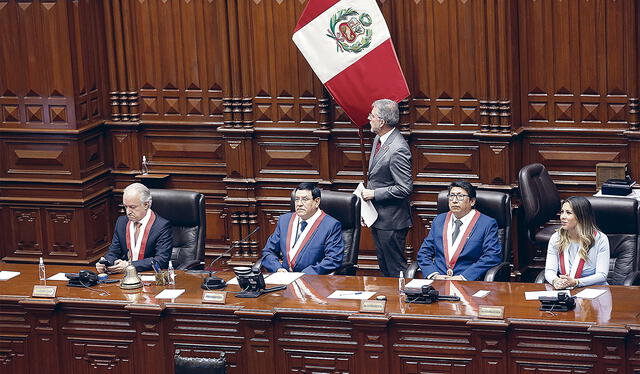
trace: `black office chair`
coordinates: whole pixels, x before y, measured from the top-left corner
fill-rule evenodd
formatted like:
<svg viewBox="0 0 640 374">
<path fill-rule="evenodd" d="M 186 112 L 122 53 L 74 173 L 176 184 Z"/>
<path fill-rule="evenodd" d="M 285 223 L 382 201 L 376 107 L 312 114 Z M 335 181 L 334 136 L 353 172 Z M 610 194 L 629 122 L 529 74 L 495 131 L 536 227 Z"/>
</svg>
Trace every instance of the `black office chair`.
<svg viewBox="0 0 640 374">
<path fill-rule="evenodd" d="M 361 230 L 360 217 L 361 212 L 360 208 L 361 202 L 355 195 L 351 193 L 323 190 L 321 193 L 320 209 L 340 222 L 342 227 L 342 235 L 344 243 L 344 255 L 342 265 L 330 274 L 345 275 L 356 275 L 359 250 L 359 246 Z M 295 189 L 291 194 L 291 211 L 295 211 Z M 258 270 L 261 266 L 261 258 L 252 267 Z"/>
<path fill-rule="evenodd" d="M 554 183 L 543 165 L 538 163 L 523 166 L 519 173 L 518 178 L 525 224 L 529 238 L 533 244 L 541 248 L 546 248 L 549 240 L 559 225 L 552 225 L 544 227 L 540 231 L 539 227 L 545 224 L 550 220 L 556 218 L 560 208 L 560 196 Z"/>
<path fill-rule="evenodd" d="M 219 358 L 189 357 L 180 356 L 180 350 L 176 350 L 174 358 L 174 370 L 175 374 L 227 374 L 225 353 L 222 351 Z"/>
<path fill-rule="evenodd" d="M 493 191 L 485 191 L 477 190 L 475 208 L 480 212 L 497 220 L 499 240 L 502 246 L 503 262 L 489 269 L 485 275 L 484 281 L 493 281 L 506 282 L 510 280 L 511 269 L 508 260 L 508 256 L 510 252 L 511 236 L 511 223 L 512 219 L 511 208 L 511 199 L 509 195 L 505 193 Z M 444 213 L 449 211 L 448 198 L 448 191 L 444 190 L 438 194 L 437 203 L 437 209 L 438 213 Z M 420 268 L 416 260 L 408 266 L 406 278 L 414 278 L 416 273 Z"/>
<path fill-rule="evenodd" d="M 607 280 L 610 285 L 640 285 L 640 276 L 638 256 L 640 252 L 640 204 L 636 199 L 608 197 L 587 197 L 591 204 L 596 223 L 600 230 L 606 234 L 609 240 L 610 252 L 609 272 Z M 545 283 L 544 270 L 536 276 L 536 283 Z"/>
<path fill-rule="evenodd" d="M 173 230 L 173 248 L 171 259 L 176 269 L 203 269 L 205 256 L 205 236 L 206 230 L 205 199 L 203 194 L 198 192 L 162 189 L 151 189 L 152 201 L 152 210 L 171 222 Z"/>
</svg>

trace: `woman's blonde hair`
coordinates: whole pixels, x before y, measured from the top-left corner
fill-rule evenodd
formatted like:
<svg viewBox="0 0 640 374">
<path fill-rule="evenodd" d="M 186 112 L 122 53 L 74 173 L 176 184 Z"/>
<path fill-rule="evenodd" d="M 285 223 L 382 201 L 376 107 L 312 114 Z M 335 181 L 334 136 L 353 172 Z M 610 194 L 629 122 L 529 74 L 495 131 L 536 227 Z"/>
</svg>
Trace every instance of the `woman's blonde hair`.
<svg viewBox="0 0 640 374">
<path fill-rule="evenodd" d="M 563 201 L 561 206 L 568 202 L 577 221 L 576 231 L 579 237 L 579 256 L 586 261 L 588 258 L 588 252 L 595 242 L 595 237 L 598 230 L 595 221 L 591 205 L 589 201 L 585 197 L 579 196 L 572 196 Z M 561 252 L 568 248 L 570 244 L 569 232 L 561 227 L 557 231 L 559 234 L 558 245 L 558 252 Z"/>
</svg>

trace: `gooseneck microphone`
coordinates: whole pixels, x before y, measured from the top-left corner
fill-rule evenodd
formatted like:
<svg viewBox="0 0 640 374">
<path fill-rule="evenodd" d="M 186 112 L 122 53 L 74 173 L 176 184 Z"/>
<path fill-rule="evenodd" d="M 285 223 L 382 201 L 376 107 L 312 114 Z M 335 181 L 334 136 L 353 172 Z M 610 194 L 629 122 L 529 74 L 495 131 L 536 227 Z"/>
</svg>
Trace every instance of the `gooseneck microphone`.
<svg viewBox="0 0 640 374">
<path fill-rule="evenodd" d="M 258 226 L 245 237 L 242 240 L 238 241 L 230 247 L 224 252 L 210 262 L 209 267 L 209 276 L 204 279 L 201 288 L 206 290 L 221 289 L 226 287 L 226 282 L 222 279 L 213 275 L 212 266 L 220 259 L 224 256 L 231 252 L 234 248 L 238 247 L 240 244 L 245 242 L 255 233 L 261 228 Z"/>
</svg>

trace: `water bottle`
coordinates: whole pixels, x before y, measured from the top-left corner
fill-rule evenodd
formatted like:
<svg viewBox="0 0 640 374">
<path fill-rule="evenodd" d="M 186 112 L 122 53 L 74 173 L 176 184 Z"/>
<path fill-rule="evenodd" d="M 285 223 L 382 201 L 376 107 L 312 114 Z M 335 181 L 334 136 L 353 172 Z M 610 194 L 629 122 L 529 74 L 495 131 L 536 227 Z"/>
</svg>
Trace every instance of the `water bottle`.
<svg viewBox="0 0 640 374">
<path fill-rule="evenodd" d="M 143 155 L 142 158 L 142 173 L 143 175 L 147 175 L 149 172 L 149 168 L 147 160 L 145 155 Z"/>
<path fill-rule="evenodd" d="M 399 293 L 401 296 L 404 295 L 405 285 L 405 280 L 403 271 L 400 271 L 398 282 L 398 287 Z"/>
<path fill-rule="evenodd" d="M 42 256 L 41 258 L 40 256 L 39 263 L 39 280 L 43 281 L 46 280 L 46 271 Z"/>
<path fill-rule="evenodd" d="M 169 284 L 171 285 L 175 285 L 175 271 L 173 266 L 172 261 L 170 261 L 168 266 Z"/>
</svg>

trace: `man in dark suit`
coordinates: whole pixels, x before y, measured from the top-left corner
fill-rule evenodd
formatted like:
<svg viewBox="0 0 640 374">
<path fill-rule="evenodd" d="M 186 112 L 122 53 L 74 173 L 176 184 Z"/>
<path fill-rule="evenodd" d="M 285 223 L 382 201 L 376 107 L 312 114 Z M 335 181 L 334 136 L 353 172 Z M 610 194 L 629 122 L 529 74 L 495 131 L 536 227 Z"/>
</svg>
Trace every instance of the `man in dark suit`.
<svg viewBox="0 0 640 374">
<path fill-rule="evenodd" d="M 469 183 L 464 181 L 457 181 L 450 184 L 449 189 L 449 212 L 440 214 L 432 222 L 431 230 L 418 251 L 417 260 L 424 276 L 431 279 L 468 280 L 481 280 L 489 269 L 501 262 L 501 246 L 498 235 L 498 227 L 495 220 L 475 210 L 476 196 L 475 188 Z"/>
<path fill-rule="evenodd" d="M 406 271 L 407 264 L 404 252 L 407 232 L 411 224 L 411 217 L 409 199 L 413 188 L 411 162 L 411 154 L 409 146 L 400 132 L 396 127 L 399 121 L 399 110 L 396 102 L 386 99 L 374 101 L 369 118 L 372 132 L 376 134 L 374 141 L 369 163 L 367 188 L 362 191 L 363 200 L 371 200 L 378 213 L 378 217 L 371 228 L 376 247 L 376 252 L 381 272 L 385 277 L 398 277 L 401 271 Z"/>
<path fill-rule="evenodd" d="M 97 271 L 101 273 L 107 271 L 114 273 L 123 272 L 127 265 L 131 262 L 138 271 L 152 270 L 152 262 L 155 261 L 162 268 L 167 268 L 172 252 L 172 229 L 169 221 L 157 215 L 150 209 L 152 201 L 149 189 L 140 183 L 135 183 L 126 187 L 123 193 L 123 202 L 126 212 L 126 216 L 120 216 L 117 220 L 112 241 L 108 251 L 103 258 L 114 265 L 108 267 L 99 263 L 95 264 Z"/>
<path fill-rule="evenodd" d="M 344 247 L 340 222 L 319 209 L 321 194 L 320 190 L 314 183 L 301 183 L 295 191 L 295 213 L 287 213 L 280 216 L 275 231 L 269 238 L 263 250 L 262 265 L 270 272 L 281 272 L 288 271 L 301 272 L 309 274 L 327 274 L 335 270 L 342 264 Z"/>
</svg>

